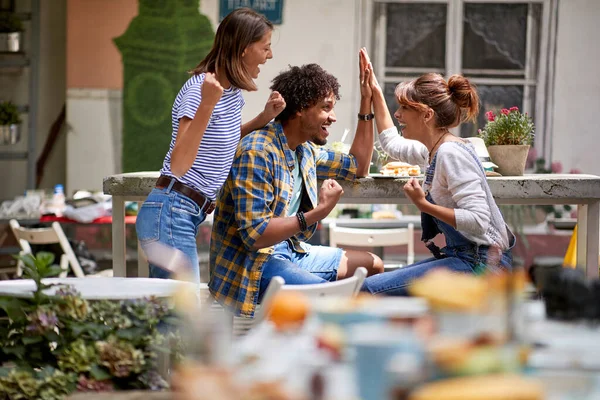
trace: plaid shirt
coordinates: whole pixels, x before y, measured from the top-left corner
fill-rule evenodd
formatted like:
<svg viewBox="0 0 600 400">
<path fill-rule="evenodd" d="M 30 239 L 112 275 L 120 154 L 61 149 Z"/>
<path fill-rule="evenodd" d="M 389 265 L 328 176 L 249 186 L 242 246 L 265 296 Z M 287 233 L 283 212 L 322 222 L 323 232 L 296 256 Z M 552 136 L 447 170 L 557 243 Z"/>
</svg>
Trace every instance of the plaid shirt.
<svg viewBox="0 0 600 400">
<path fill-rule="evenodd" d="M 218 197 L 211 237 L 209 290 L 220 304 L 241 316 L 253 317 L 258 299 L 262 267 L 273 251 L 273 246 L 256 251 L 251 249 L 255 242 L 263 233 L 272 217 L 286 217 L 288 206 L 292 196 L 294 159 L 280 123 L 272 122 L 264 128 L 243 138 L 235 156 L 231 171 Z M 307 142 L 298 146 L 296 151 L 304 183 L 300 211 L 308 212 L 318 204 L 318 194 L 317 179 L 335 178 L 353 180 L 356 173 L 356 159 L 352 156 L 323 149 Z M 303 252 L 300 243 L 309 239 L 316 231 L 317 223 L 290 238 L 296 251 Z"/>
</svg>

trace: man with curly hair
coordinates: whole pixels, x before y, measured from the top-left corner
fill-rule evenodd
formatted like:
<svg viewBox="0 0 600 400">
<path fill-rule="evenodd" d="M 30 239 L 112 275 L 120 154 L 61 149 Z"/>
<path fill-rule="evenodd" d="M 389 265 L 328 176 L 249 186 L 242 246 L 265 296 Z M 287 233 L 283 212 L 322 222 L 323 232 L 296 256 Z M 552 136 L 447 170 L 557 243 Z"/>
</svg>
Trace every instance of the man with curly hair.
<svg viewBox="0 0 600 400">
<path fill-rule="evenodd" d="M 231 172 L 218 198 L 211 238 L 210 280 L 209 288 L 216 300 L 237 315 L 253 317 L 256 306 L 273 276 L 281 276 L 287 284 L 311 284 L 331 281 L 351 276 L 360 265 L 366 267 L 370 275 L 383 271 L 383 261 L 371 253 L 311 245 L 306 242 L 315 232 L 318 222 L 330 213 L 343 193 L 342 187 L 333 179 L 351 180 L 367 175 L 373 148 L 373 127 L 370 88 L 365 84 L 367 71 L 365 60 L 360 57 L 361 103 L 355 138 L 348 155 L 316 146 L 326 144 L 330 126 L 336 121 L 334 106 L 339 97 L 339 84 L 336 78 L 315 64 L 291 67 L 273 79 L 271 90 L 281 93 L 286 103 L 285 109 L 267 126 L 244 137 L 236 153 Z M 324 179 L 321 189 L 317 188 L 317 179 Z"/>
</svg>

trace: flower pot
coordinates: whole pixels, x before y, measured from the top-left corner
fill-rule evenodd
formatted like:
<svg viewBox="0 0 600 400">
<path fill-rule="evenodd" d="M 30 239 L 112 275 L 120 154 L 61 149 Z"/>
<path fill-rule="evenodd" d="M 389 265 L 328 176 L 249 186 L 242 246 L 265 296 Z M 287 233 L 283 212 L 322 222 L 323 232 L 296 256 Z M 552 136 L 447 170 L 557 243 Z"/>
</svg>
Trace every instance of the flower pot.
<svg viewBox="0 0 600 400">
<path fill-rule="evenodd" d="M 524 172 L 528 153 L 530 146 L 528 145 L 493 145 L 488 147 L 488 151 L 492 160 L 498 167 L 497 172 L 504 176 L 522 176 Z"/>
<path fill-rule="evenodd" d="M 20 130 L 21 124 L 12 124 L 10 125 L 0 125 L 0 145 L 9 145 L 16 144 L 20 139 Z"/>
<path fill-rule="evenodd" d="M 12 53 L 15 52 L 19 52 L 21 48 L 20 44 L 21 44 L 22 32 L 4 32 L 0 34 L 0 52 L 8 52 Z"/>
</svg>

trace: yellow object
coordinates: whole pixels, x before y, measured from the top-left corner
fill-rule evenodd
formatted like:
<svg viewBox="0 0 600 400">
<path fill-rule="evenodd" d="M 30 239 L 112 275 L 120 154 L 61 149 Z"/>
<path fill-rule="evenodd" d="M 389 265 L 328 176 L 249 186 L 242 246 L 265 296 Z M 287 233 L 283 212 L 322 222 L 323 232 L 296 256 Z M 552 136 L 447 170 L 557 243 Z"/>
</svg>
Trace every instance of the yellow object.
<svg viewBox="0 0 600 400">
<path fill-rule="evenodd" d="M 427 299 L 432 309 L 437 310 L 449 310 L 474 311 L 480 309 L 485 306 L 485 301 L 488 294 L 488 282 L 484 279 L 473 275 L 458 273 L 452 271 L 444 268 L 439 268 L 429 272 L 422 277 L 411 282 L 408 288 L 409 293 L 413 296 L 421 297 Z"/>
<path fill-rule="evenodd" d="M 473 377 L 448 379 L 427 384 L 418 389 L 409 396 L 409 400 L 542 400 L 544 397 L 542 385 L 537 381 L 520 377 L 516 375 L 488 375 Z"/>
<path fill-rule="evenodd" d="M 280 330 L 285 330 L 289 328 L 295 328 L 301 326 L 309 313 L 310 309 L 309 301 L 306 296 L 298 292 L 290 291 L 283 291 L 276 294 L 268 310 L 269 319 L 273 322 L 276 328 Z"/>
<path fill-rule="evenodd" d="M 573 231 L 570 242 L 563 261 L 563 267 L 576 268 L 577 262 L 577 224 Z"/>
</svg>

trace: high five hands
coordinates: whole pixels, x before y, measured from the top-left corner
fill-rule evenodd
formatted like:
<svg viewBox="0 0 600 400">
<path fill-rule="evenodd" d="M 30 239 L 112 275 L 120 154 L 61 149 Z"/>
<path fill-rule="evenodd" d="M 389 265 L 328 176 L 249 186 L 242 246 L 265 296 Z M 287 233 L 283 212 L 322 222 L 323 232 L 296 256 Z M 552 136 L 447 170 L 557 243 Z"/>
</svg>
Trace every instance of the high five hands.
<svg viewBox="0 0 600 400">
<path fill-rule="evenodd" d="M 360 85 L 361 91 L 361 96 L 366 97 L 370 97 L 373 90 L 381 90 L 381 88 L 374 73 L 373 67 L 369 56 L 365 46 L 359 50 Z"/>
</svg>

